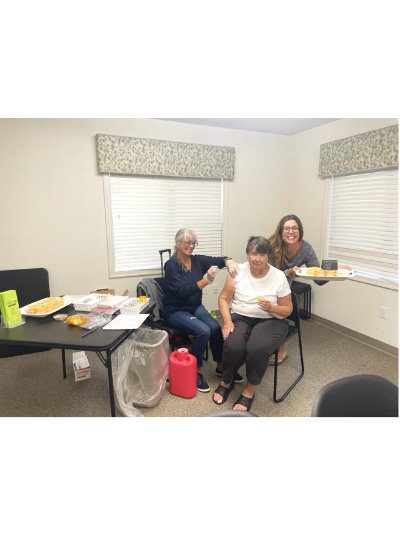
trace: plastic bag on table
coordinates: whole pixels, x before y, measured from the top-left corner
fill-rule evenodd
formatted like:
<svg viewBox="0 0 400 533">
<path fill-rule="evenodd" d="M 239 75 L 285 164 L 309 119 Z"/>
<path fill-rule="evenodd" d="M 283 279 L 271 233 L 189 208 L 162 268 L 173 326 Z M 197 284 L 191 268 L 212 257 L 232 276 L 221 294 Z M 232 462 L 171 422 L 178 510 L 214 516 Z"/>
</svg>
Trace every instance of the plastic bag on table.
<svg viewBox="0 0 400 533">
<path fill-rule="evenodd" d="M 135 407 L 153 407 L 158 404 L 164 391 L 168 372 L 168 359 L 169 347 L 168 334 L 164 331 L 143 327 L 135 331 L 118 349 L 113 356 L 113 377 L 115 394 L 118 406 L 122 413 L 128 416 L 143 416 Z"/>
</svg>

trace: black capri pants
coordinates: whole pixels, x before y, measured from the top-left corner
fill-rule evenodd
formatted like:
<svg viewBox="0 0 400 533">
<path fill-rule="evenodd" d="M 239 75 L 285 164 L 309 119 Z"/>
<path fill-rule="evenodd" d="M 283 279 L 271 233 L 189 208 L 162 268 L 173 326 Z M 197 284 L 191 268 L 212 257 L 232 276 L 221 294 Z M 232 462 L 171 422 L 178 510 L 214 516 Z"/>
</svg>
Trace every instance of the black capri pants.
<svg viewBox="0 0 400 533">
<path fill-rule="evenodd" d="M 283 342 L 288 332 L 288 322 L 284 319 L 278 319 L 274 318 L 266 319 L 249 317 L 233 313 L 232 320 L 234 324 L 234 330 L 225 341 L 223 352 L 223 374 L 222 378 L 224 383 L 228 384 L 232 383 L 235 374 L 239 369 L 241 365 L 245 363 L 246 367 L 246 377 L 248 382 L 253 385 L 258 385 L 261 381 L 267 369 L 268 359 Z"/>
</svg>

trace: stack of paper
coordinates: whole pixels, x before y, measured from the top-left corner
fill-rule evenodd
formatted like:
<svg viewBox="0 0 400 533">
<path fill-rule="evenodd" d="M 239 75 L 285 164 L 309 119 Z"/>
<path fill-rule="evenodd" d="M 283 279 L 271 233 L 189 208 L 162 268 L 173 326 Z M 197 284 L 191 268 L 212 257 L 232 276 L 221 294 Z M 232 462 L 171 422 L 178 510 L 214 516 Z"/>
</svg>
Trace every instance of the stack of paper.
<svg viewBox="0 0 400 533">
<path fill-rule="evenodd" d="M 136 329 L 140 327 L 141 325 L 150 314 L 138 314 L 134 315 L 126 314 L 120 314 L 105 326 L 102 328 L 105 330 L 125 330 Z"/>
</svg>

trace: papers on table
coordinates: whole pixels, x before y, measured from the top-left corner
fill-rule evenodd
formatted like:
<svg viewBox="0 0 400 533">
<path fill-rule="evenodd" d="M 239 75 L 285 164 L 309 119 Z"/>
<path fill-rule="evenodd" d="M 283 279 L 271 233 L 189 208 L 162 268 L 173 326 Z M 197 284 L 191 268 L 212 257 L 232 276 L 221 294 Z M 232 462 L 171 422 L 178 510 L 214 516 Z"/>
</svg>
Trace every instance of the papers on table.
<svg viewBox="0 0 400 533">
<path fill-rule="evenodd" d="M 126 314 L 120 314 L 109 323 L 102 328 L 105 330 L 121 330 L 136 329 L 140 327 L 141 325 L 150 314 L 138 314 L 134 315 Z"/>
</svg>

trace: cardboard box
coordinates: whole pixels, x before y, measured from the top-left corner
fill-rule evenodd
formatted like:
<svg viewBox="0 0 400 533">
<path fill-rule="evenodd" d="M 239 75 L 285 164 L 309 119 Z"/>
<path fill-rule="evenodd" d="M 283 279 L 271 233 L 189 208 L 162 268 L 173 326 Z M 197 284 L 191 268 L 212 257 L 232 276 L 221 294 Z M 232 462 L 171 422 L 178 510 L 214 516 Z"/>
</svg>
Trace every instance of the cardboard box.
<svg viewBox="0 0 400 533">
<path fill-rule="evenodd" d="M 115 289 L 105 288 L 101 289 L 97 289 L 93 291 L 91 291 L 91 293 L 104 294 L 115 295 Z M 129 291 L 127 290 L 126 289 L 122 295 L 123 296 L 127 296 L 129 295 Z"/>
<path fill-rule="evenodd" d="M 72 355 L 73 364 L 75 379 L 76 382 L 88 379 L 91 377 L 90 365 L 86 355 L 84 351 L 74 352 Z"/>
<path fill-rule="evenodd" d="M 102 289 L 97 289 L 93 291 L 91 291 L 91 293 L 104 294 L 116 295 L 115 294 L 115 289 L 104 288 Z"/>
</svg>

